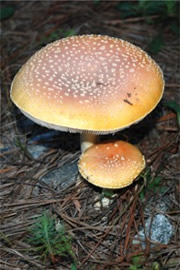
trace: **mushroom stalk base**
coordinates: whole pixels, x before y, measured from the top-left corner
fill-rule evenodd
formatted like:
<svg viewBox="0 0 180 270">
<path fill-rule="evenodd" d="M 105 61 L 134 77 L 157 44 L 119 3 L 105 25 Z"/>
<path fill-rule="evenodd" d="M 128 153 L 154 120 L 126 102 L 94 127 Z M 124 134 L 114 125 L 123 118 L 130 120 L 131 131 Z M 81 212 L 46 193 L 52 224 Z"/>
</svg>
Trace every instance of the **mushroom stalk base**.
<svg viewBox="0 0 180 270">
<path fill-rule="evenodd" d="M 85 150 L 98 142 L 98 136 L 94 134 L 87 133 L 83 133 L 80 135 L 81 143 L 80 141 L 81 145 L 81 152 L 83 153 Z"/>
</svg>

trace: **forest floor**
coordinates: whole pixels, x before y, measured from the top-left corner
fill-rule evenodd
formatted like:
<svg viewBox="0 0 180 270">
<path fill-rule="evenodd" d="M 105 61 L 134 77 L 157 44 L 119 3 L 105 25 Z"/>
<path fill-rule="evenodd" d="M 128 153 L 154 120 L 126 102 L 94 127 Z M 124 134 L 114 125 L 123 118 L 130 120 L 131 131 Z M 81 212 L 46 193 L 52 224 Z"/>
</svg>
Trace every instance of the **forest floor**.
<svg viewBox="0 0 180 270">
<path fill-rule="evenodd" d="M 1 247 L 0 269 L 10 270 L 41 269 L 53 269 L 116 270 L 127 269 L 131 270 L 146 269 L 178 269 L 180 255 L 178 251 L 179 245 L 179 202 L 180 186 L 178 181 L 180 177 L 179 166 L 180 162 L 179 153 L 179 134 L 178 117 L 180 117 L 180 110 L 178 106 L 180 74 L 178 59 L 179 55 L 178 16 L 178 4 L 174 1 L 175 5 L 168 6 L 165 1 L 149 1 L 149 6 L 140 4 L 141 1 L 44 1 L 22 1 L 2 1 L 1 24 L 2 28 L 1 37 L 2 56 L 1 65 L 1 139 L 0 143 L 1 175 L 1 217 L 1 225 L 0 229 Z M 129 187 L 115 191 L 109 205 L 95 208 L 95 202 L 103 194 L 101 190 L 88 183 L 77 175 L 78 185 L 74 183 L 68 187 L 61 190 L 56 189 L 41 180 L 42 176 L 53 169 L 77 161 L 80 154 L 79 141 L 79 134 L 69 134 L 62 132 L 55 136 L 56 145 L 52 144 L 52 138 L 48 138 L 48 151 L 37 159 L 32 157 L 27 150 L 27 146 L 35 136 L 50 132 L 35 124 L 26 125 L 26 119 L 11 102 L 9 94 L 12 80 L 19 69 L 36 51 L 50 42 L 68 36 L 81 34 L 101 34 L 117 37 L 128 41 L 147 51 L 163 70 L 165 81 L 165 92 L 162 100 L 155 110 L 141 122 L 129 128 L 114 135 L 102 136 L 102 140 L 111 139 L 123 139 L 137 145 L 145 156 L 147 163 L 147 167 L 144 173 Z M 149 215 L 152 219 L 157 214 L 162 214 L 166 216 L 173 227 L 173 236 L 168 244 L 151 243 L 150 236 L 146 235 L 144 248 L 140 240 L 135 243 L 133 239 L 140 228 L 144 227 L 145 221 Z M 39 241 L 38 236 L 46 229 L 49 234 L 49 246 Z M 156 208 L 156 204 L 164 200 L 168 200 L 168 209 L 164 212 Z M 65 229 L 56 241 L 58 223 Z M 39 145 L 44 144 L 41 140 L 34 143 Z M 65 252 L 61 249 L 65 246 Z M 44 247 L 38 249 L 39 245 Z"/>
</svg>

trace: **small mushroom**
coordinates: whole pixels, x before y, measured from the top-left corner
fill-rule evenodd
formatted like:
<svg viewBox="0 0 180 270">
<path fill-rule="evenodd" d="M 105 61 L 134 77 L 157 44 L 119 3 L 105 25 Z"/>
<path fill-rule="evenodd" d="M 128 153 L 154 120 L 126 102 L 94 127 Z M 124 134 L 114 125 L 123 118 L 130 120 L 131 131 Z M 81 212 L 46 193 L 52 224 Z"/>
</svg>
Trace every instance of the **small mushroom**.
<svg viewBox="0 0 180 270">
<path fill-rule="evenodd" d="M 81 146 L 82 152 L 96 142 L 96 135 L 103 134 L 114 133 L 131 125 L 141 120 L 154 109 L 162 97 L 164 86 L 163 74 L 159 67 L 144 51 L 130 43 L 121 39 L 98 35 L 84 35 L 65 38 L 51 43 L 34 54 L 23 66 L 19 71 L 12 82 L 11 91 L 11 99 L 24 114 L 32 120 L 41 125 L 58 130 L 81 133 Z"/>
<path fill-rule="evenodd" d="M 89 182 L 97 186 L 107 189 L 117 189 L 125 187 L 131 184 L 137 176 L 141 173 L 145 166 L 145 161 L 144 157 L 138 149 L 134 146 L 126 142 L 122 141 L 116 141 L 114 142 L 100 143 L 100 144 L 92 146 L 85 151 L 81 156 L 78 164 L 81 175 Z"/>
</svg>

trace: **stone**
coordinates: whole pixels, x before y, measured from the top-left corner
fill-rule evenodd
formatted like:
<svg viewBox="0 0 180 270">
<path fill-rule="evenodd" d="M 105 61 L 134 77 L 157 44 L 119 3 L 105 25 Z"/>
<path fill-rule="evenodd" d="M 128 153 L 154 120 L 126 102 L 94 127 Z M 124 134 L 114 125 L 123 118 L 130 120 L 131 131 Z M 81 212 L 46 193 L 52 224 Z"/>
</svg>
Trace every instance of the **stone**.
<svg viewBox="0 0 180 270">
<path fill-rule="evenodd" d="M 49 186 L 57 191 L 62 191 L 60 190 L 66 189 L 70 186 L 76 182 L 78 171 L 77 161 L 73 161 L 75 162 L 66 163 L 60 167 L 52 170 L 46 174 L 41 178 L 41 181 L 49 185 Z"/>
<path fill-rule="evenodd" d="M 39 145 L 33 144 L 31 145 L 27 145 L 27 149 L 28 151 L 34 159 L 37 159 L 43 154 L 49 150 L 50 149 L 43 145 Z"/>
<path fill-rule="evenodd" d="M 145 232 L 146 234 L 146 235 L 151 241 L 155 243 L 168 244 L 173 234 L 173 227 L 172 225 L 166 216 L 161 214 L 154 215 L 153 220 L 150 216 L 145 222 L 145 231 L 144 233 L 144 228 L 141 228 L 139 231 L 138 235 L 135 236 L 133 243 L 136 244 L 140 242 L 139 239 L 141 240 L 142 247 L 145 248 Z"/>
</svg>

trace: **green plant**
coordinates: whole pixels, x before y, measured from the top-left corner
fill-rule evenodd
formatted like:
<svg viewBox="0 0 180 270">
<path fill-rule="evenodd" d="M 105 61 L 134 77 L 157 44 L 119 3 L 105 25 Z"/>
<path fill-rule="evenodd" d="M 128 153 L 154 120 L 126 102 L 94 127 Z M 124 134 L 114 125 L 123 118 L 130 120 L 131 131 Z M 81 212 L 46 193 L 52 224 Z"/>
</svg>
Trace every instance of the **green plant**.
<svg viewBox="0 0 180 270">
<path fill-rule="evenodd" d="M 59 39 L 63 37 L 64 38 L 72 36 L 76 34 L 76 31 L 73 29 L 58 29 L 54 31 L 48 36 L 43 37 L 45 36 L 43 36 L 41 40 L 41 43 L 49 43 Z"/>
<path fill-rule="evenodd" d="M 163 37 L 159 32 L 158 35 L 154 36 L 152 40 L 150 41 L 149 45 L 149 49 L 150 53 L 155 54 L 156 54 L 163 48 L 164 44 L 164 39 Z"/>
<path fill-rule="evenodd" d="M 148 0 L 141 0 L 137 1 L 121 1 L 117 4 L 117 8 L 120 12 L 122 19 L 133 17 L 144 17 L 145 23 L 150 24 L 157 24 L 157 33 L 149 42 L 148 47 L 148 51 L 153 54 L 159 53 L 162 49 L 165 43 L 163 33 L 164 25 L 172 31 L 175 35 L 179 35 L 179 24 L 178 5 L 178 1 L 174 0 L 164 0 L 160 1 Z"/>
<path fill-rule="evenodd" d="M 154 177 L 152 177 L 151 171 L 149 167 L 147 167 L 145 171 L 141 174 L 141 176 L 146 184 L 143 188 L 139 195 L 141 200 L 144 200 L 145 196 L 145 194 L 147 191 L 151 191 L 155 193 L 160 192 L 158 193 L 163 193 L 168 189 L 164 186 L 162 186 L 162 180 L 163 180 L 162 176 L 157 175 Z"/>
<path fill-rule="evenodd" d="M 157 23 L 160 25 L 162 25 L 159 23 L 166 22 L 173 33 L 178 35 L 179 33 L 179 24 L 178 5 L 178 1 L 176 0 L 163 0 L 159 1 L 149 0 L 140 0 L 138 1 L 122 1 L 118 2 L 117 7 L 117 8 L 121 13 L 121 18 L 123 19 L 131 17 L 145 17 L 145 22 L 150 24 Z M 155 16 L 154 15 L 158 16 L 156 18 L 152 18 L 151 16 Z"/>
<path fill-rule="evenodd" d="M 110 189 L 104 189 L 106 188 L 102 189 L 102 198 L 106 197 L 110 199 L 113 198 L 114 194 L 114 191 Z"/>
<path fill-rule="evenodd" d="M 117 9 L 124 12 L 123 17 L 128 18 L 126 17 L 133 16 L 148 16 L 157 14 L 164 18 L 167 17 L 175 17 L 177 14 L 177 1 L 175 0 L 164 0 L 159 1 L 149 0 L 141 0 L 137 1 L 122 1 L 117 4 Z"/>
<path fill-rule="evenodd" d="M 143 264 L 145 260 L 145 259 L 142 255 L 138 255 L 133 257 L 132 258 L 132 263 L 129 267 L 129 270 L 139 270 L 143 269 L 142 266 L 143 268 Z"/>
<path fill-rule="evenodd" d="M 158 14 L 165 17 L 169 17 L 174 16 L 176 15 L 176 11 L 177 1 L 173 0 L 164 0 L 159 1 L 149 0 L 139 0 L 138 3 L 138 11 L 144 15 L 149 15 Z"/>
<path fill-rule="evenodd" d="M 32 227 L 29 232 L 29 236 L 28 241 L 33 247 L 33 251 L 38 254 L 39 254 L 40 257 L 45 263 L 49 258 L 53 264 L 59 259 L 57 258 L 70 258 L 73 263 L 72 265 L 72 269 L 76 269 L 75 266 L 76 258 L 75 260 L 75 255 L 72 249 L 72 240 L 71 236 L 66 233 L 65 227 L 62 223 L 56 224 L 56 222 L 55 217 L 50 216 L 47 212 L 44 212 L 40 218 L 38 218 L 38 219 Z"/>
<path fill-rule="evenodd" d="M 13 7 L 9 6 L 5 7 L 1 7 L 0 10 L 0 21 L 10 18 L 14 13 L 14 11 Z"/>
<path fill-rule="evenodd" d="M 25 138 L 19 138 L 18 135 L 15 139 L 15 144 L 17 148 L 19 148 L 20 151 L 24 153 L 25 156 L 29 159 L 33 159 L 33 157 L 29 151 L 28 151 L 26 142 Z"/>
<path fill-rule="evenodd" d="M 132 261 L 131 265 L 130 265 L 128 270 L 160 270 L 162 269 L 160 264 L 156 261 L 155 261 L 151 263 L 146 266 L 145 265 L 145 257 L 142 255 L 136 255 L 138 256 L 133 256 L 131 260 L 132 260 Z"/>
<path fill-rule="evenodd" d="M 179 128 L 180 126 L 180 106 L 174 101 L 167 101 L 163 103 L 166 104 L 164 105 L 172 109 L 176 112 L 178 121 Z"/>
<path fill-rule="evenodd" d="M 72 36 L 76 34 L 76 31 L 73 29 L 70 29 L 62 31 L 64 37 L 68 37 Z"/>
<path fill-rule="evenodd" d="M 93 0 L 94 4 L 99 4 L 101 0 Z"/>
</svg>

